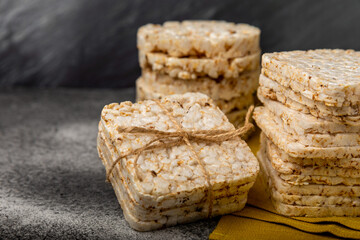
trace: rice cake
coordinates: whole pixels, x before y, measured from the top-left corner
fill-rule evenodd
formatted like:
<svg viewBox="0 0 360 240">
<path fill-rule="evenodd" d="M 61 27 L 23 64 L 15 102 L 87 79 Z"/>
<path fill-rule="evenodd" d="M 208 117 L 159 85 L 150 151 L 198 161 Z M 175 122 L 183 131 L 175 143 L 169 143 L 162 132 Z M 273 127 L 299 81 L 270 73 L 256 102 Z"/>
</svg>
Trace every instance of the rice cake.
<svg viewBox="0 0 360 240">
<path fill-rule="evenodd" d="M 338 148 L 338 151 L 344 151 L 340 148 L 352 147 L 360 150 L 360 135 L 356 133 L 347 133 L 325 134 L 313 134 L 297 135 L 295 131 L 291 128 L 286 125 L 280 118 L 275 115 L 265 107 L 258 107 L 254 112 L 254 117 L 259 126 L 265 133 L 270 130 L 273 126 L 279 128 L 281 132 L 276 134 L 274 132 L 273 135 L 276 135 L 282 133 L 284 137 L 288 140 L 290 146 L 293 147 L 296 145 L 299 149 L 301 145 L 303 148 L 314 149 L 319 153 L 323 151 L 324 153 L 330 151 L 327 149 L 334 149 Z"/>
<path fill-rule="evenodd" d="M 321 184 L 334 186 L 337 185 L 355 186 L 359 186 L 360 184 L 360 178 L 346 177 L 333 177 L 325 176 L 313 175 L 309 175 L 305 176 L 305 175 L 283 174 L 279 174 L 279 177 L 286 182 L 290 184 L 302 186 L 301 185 L 317 184 L 321 185 Z"/>
<path fill-rule="evenodd" d="M 293 205 L 285 204 L 276 200 L 272 199 L 272 202 L 276 211 L 281 214 L 286 216 L 295 217 L 301 217 L 299 216 L 308 217 L 345 217 L 343 216 L 352 217 L 356 217 L 360 216 L 360 207 L 346 206 L 337 206 L 339 205 L 334 206 L 332 205 L 328 206 L 326 205 L 318 207 Z"/>
<path fill-rule="evenodd" d="M 126 203 L 122 199 L 124 198 L 121 194 L 117 185 L 115 184 L 114 188 L 115 192 L 120 204 L 123 211 L 124 216 L 126 220 L 132 228 L 138 231 L 150 231 L 160 229 L 165 227 L 169 227 L 174 226 L 178 224 L 183 224 L 193 222 L 204 218 L 204 214 L 197 212 L 189 212 L 184 216 L 175 216 L 161 219 L 161 221 L 156 220 L 144 221 L 139 219 L 134 216 L 131 211 L 128 207 Z M 226 209 L 225 214 L 226 212 L 230 213 L 236 211 L 240 209 L 244 208 L 245 204 L 246 204 L 247 198 L 241 199 L 243 201 L 231 203 L 222 207 L 218 206 L 213 206 L 213 211 L 214 215 L 221 215 L 222 213 L 218 210 L 219 208 Z"/>
<path fill-rule="evenodd" d="M 360 157 L 360 146 L 336 147 L 327 147 L 327 148 L 307 146 L 298 142 L 294 136 L 286 132 L 282 126 L 275 123 L 271 118 L 262 116 L 263 107 L 257 107 L 254 111 L 253 117 L 258 125 L 266 136 L 276 145 L 285 152 L 289 155 L 293 157 L 312 158 L 326 158 L 330 159 L 339 158 L 356 158 Z"/>
<path fill-rule="evenodd" d="M 284 194 L 294 195 L 309 196 L 324 196 L 331 197 L 329 196 L 352 197 L 360 197 L 360 187 L 356 186 L 334 185 L 335 186 L 327 185 L 312 184 L 306 185 L 296 185 L 290 184 L 281 179 L 276 171 L 272 166 L 266 155 L 263 145 L 262 144 L 262 149 L 259 151 L 257 156 L 259 161 L 260 167 L 263 172 L 267 178 L 270 184 L 269 188 L 275 188 L 279 193 Z"/>
<path fill-rule="evenodd" d="M 280 149 L 272 143 L 269 148 L 271 151 L 273 146 L 280 150 L 276 153 L 278 153 L 286 164 L 295 164 L 292 166 L 298 166 L 304 171 L 307 169 L 318 169 L 323 167 L 328 168 L 341 168 L 345 171 L 350 171 L 352 168 L 355 171 L 360 170 L 360 158 L 329 158 L 327 159 L 321 158 L 293 157 L 288 154 Z M 282 167 L 283 171 L 293 171 L 294 167 L 289 169 L 285 163 Z M 271 142 L 270 140 L 267 142 Z"/>
<path fill-rule="evenodd" d="M 343 133 L 325 134 L 327 133 L 321 134 L 314 134 L 310 133 L 302 135 L 297 134 L 296 130 L 293 129 L 283 122 L 281 118 L 276 115 L 267 108 L 262 106 L 261 112 L 262 117 L 266 118 L 271 119 L 271 121 L 278 125 L 282 127 L 286 133 L 290 134 L 296 141 L 302 144 L 313 147 L 319 147 L 328 148 L 326 147 L 360 146 L 360 133 Z"/>
<path fill-rule="evenodd" d="M 160 208 L 144 208 L 137 203 L 132 197 L 125 178 L 122 175 L 118 168 L 114 173 L 112 180 L 115 184 L 118 189 L 122 194 L 122 200 L 127 203 L 127 208 L 131 210 L 132 215 L 137 218 L 144 220 L 152 220 L 163 221 L 170 217 L 183 216 L 187 215 L 190 212 L 197 212 L 202 213 L 206 216 L 208 209 L 206 206 L 207 203 L 204 198 L 201 202 L 190 205 L 180 206 L 173 208 L 162 209 Z M 252 184 L 246 184 L 239 187 L 238 192 L 234 195 L 223 197 L 217 198 L 213 198 L 213 205 L 215 206 L 220 205 L 224 206 L 236 202 L 240 202 L 247 197 L 247 191 L 251 188 Z M 116 158 L 114 159 L 110 150 L 106 145 L 105 141 L 101 133 L 99 133 L 98 138 L 98 153 L 107 169 L 112 161 L 116 160 Z M 227 208 L 219 210 L 223 211 Z"/>
<path fill-rule="evenodd" d="M 120 164 L 128 179 L 128 185 L 135 189 L 133 196 L 136 201 L 146 207 L 155 206 L 161 206 L 165 201 L 176 202 L 186 199 L 190 201 L 201 193 L 207 192 L 207 185 L 206 178 L 191 151 L 185 144 L 167 149 L 150 150 L 140 155 L 137 168 L 138 174 L 142 181 L 136 176 L 134 162 L 135 156 L 131 155 L 120 160 Z M 132 149 L 138 149 L 155 138 L 149 135 L 124 134 L 116 130 L 120 127 L 138 126 L 163 131 L 175 131 L 176 127 L 156 102 L 149 100 L 137 103 L 124 102 L 120 104 L 111 104 L 104 107 L 101 117 L 101 123 L 104 127 L 111 141 L 119 154 L 124 154 Z M 193 143 L 192 144 L 200 159 L 203 160 L 211 180 L 212 190 L 222 189 L 227 186 L 240 185 L 254 181 L 258 171 L 258 163 L 246 143 L 238 138 L 217 144 Z M 188 93 L 183 95 L 171 95 L 160 100 L 163 106 L 171 111 L 175 119 L 184 130 L 230 130 L 234 129 L 222 112 L 212 102 L 207 96 L 199 93 Z M 174 158 L 179 160 L 171 160 Z"/>
<path fill-rule="evenodd" d="M 306 114 L 310 114 L 316 117 L 322 118 L 326 120 L 341 124 L 343 124 L 353 126 L 359 126 L 360 119 L 360 115 L 350 116 L 351 115 L 343 116 L 337 116 L 326 114 L 324 114 L 317 109 L 313 108 L 308 108 L 307 106 L 295 101 L 290 98 L 287 98 L 279 92 L 274 92 L 268 89 L 266 89 L 260 86 L 257 91 L 257 95 L 265 97 L 272 100 L 278 101 L 282 103 L 288 107 L 295 110 Z"/>
<path fill-rule="evenodd" d="M 184 79 L 195 79 L 204 77 L 208 77 L 216 79 L 221 77 L 228 78 L 237 78 L 246 71 L 251 71 L 258 70 L 260 66 L 260 51 L 250 55 L 241 58 L 225 59 L 218 58 L 214 59 L 210 58 L 181 58 L 171 57 L 163 53 L 148 53 L 139 51 L 139 61 L 141 68 L 145 69 L 146 68 L 158 73 L 169 75 L 170 77 Z"/>
<path fill-rule="evenodd" d="M 176 94 L 182 94 L 186 92 L 200 92 L 210 96 L 214 100 L 222 99 L 225 100 L 230 100 L 237 97 L 248 95 L 256 91 L 258 86 L 259 72 L 258 70 L 244 73 L 237 78 L 226 78 L 214 79 L 205 77 L 190 81 L 177 78 L 173 78 L 165 74 L 160 74 L 147 69 L 143 69 L 142 74 L 142 79 L 146 82 L 149 87 L 157 92 L 166 93 L 167 95 Z"/>
<path fill-rule="evenodd" d="M 331 196 L 327 196 L 305 195 L 296 195 L 283 193 L 279 193 L 273 185 L 268 181 L 270 179 L 263 173 L 265 172 L 261 170 L 258 176 L 258 181 L 262 182 L 263 185 L 266 186 L 265 190 L 274 200 L 285 204 L 294 205 L 307 206 L 320 207 L 325 205 L 330 206 L 337 206 L 356 207 L 360 207 L 360 198 L 358 197 Z"/>
<path fill-rule="evenodd" d="M 360 133 L 360 121 L 358 126 L 354 126 L 342 124 L 335 122 L 316 117 L 310 114 L 303 113 L 292 109 L 279 102 L 267 98 L 260 94 L 258 94 L 258 98 L 264 105 L 268 109 L 275 114 L 280 117 L 283 122 L 291 128 L 299 135 L 304 135 L 310 133 L 310 134 L 321 133 L 333 134 L 334 133 Z"/>
<path fill-rule="evenodd" d="M 270 161 L 273 168 L 277 171 L 280 178 L 286 182 L 290 184 L 297 185 L 320 184 L 333 185 L 342 185 L 353 186 L 360 185 L 360 171 L 356 171 L 356 169 L 336 168 L 308 168 L 307 171 L 298 166 L 298 168 L 291 168 L 291 166 L 294 167 L 294 164 L 286 164 L 284 160 L 281 157 L 281 150 L 276 147 L 270 140 L 263 140 L 262 144 L 265 145 L 266 156 Z"/>
<path fill-rule="evenodd" d="M 290 99 L 303 105 L 310 109 L 315 109 L 311 112 L 315 111 L 320 112 L 316 115 L 325 116 L 332 116 L 330 115 L 339 116 L 355 116 L 360 114 L 360 104 L 356 105 L 338 107 L 334 106 L 328 106 L 321 102 L 314 100 L 308 98 L 301 93 L 295 92 L 290 88 L 285 87 L 281 85 L 277 82 L 261 74 L 259 79 L 259 83 L 263 90 L 263 92 L 267 92 L 275 94 L 277 96 L 283 96 L 277 98 L 284 99 Z"/>
<path fill-rule="evenodd" d="M 223 59 L 242 57 L 260 51 L 260 29 L 246 24 L 238 24 L 221 21 L 199 21 L 166 22 L 162 25 L 148 24 L 139 28 L 137 35 L 137 46 L 141 51 L 148 52 L 162 52 L 174 57 L 203 56 L 210 58 L 225 58 Z"/>
<path fill-rule="evenodd" d="M 247 109 L 250 105 L 254 104 L 254 99 L 252 93 L 251 93 L 244 96 L 240 96 L 233 98 L 229 100 L 219 99 L 214 99 L 214 103 L 226 114 L 231 112 L 235 110 L 240 110 Z M 140 77 L 136 82 L 136 91 L 137 101 L 140 101 L 150 99 L 160 99 L 168 95 L 172 95 L 172 92 L 166 92 L 166 88 L 164 92 L 158 92 L 162 89 L 156 88 L 152 89 L 142 77 Z M 177 89 L 180 91 L 176 93 L 181 94 L 187 93 L 181 91 L 185 89 Z M 213 96 L 208 96 L 211 97 Z"/>
<path fill-rule="evenodd" d="M 334 159 L 327 161 L 332 164 L 327 164 L 319 165 L 319 162 L 326 159 L 319 159 L 318 158 L 318 163 L 316 159 L 295 159 L 291 157 L 281 150 L 274 144 L 269 140 L 265 141 L 266 148 L 267 156 L 271 163 L 273 168 L 280 174 L 289 174 L 306 176 L 310 176 L 314 175 L 336 177 L 336 176 L 343 177 L 347 177 L 360 178 L 360 160 L 355 161 L 348 159 Z"/>
<path fill-rule="evenodd" d="M 284 86 L 289 87 L 296 92 L 306 92 L 308 98 L 325 103 L 325 105 L 338 107 L 356 105 L 360 104 L 360 52 L 351 50 L 329 49 L 323 49 L 319 50 L 297 51 L 267 53 L 262 56 L 262 67 L 279 75 L 270 77 Z"/>
</svg>

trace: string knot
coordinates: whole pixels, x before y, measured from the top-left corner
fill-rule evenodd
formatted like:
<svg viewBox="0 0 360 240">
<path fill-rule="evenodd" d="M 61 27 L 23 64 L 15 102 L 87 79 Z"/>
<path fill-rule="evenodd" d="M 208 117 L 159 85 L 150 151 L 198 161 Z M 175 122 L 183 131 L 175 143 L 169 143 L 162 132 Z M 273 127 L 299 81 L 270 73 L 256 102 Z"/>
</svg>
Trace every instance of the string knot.
<svg viewBox="0 0 360 240">
<path fill-rule="evenodd" d="M 188 132 L 184 131 L 182 133 L 184 139 L 189 139 L 190 134 Z"/>
</svg>

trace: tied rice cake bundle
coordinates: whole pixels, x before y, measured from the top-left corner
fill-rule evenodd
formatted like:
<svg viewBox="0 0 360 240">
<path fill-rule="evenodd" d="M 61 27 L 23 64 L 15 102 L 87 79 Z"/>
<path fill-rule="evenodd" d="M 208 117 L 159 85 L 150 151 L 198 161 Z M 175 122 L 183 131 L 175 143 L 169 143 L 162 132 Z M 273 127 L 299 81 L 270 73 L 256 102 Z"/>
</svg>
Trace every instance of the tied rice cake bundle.
<svg viewBox="0 0 360 240">
<path fill-rule="evenodd" d="M 141 231 L 146 231 L 214 216 L 241 210 L 245 205 L 248 191 L 253 184 L 259 169 L 257 160 L 245 142 L 238 137 L 223 141 L 197 141 L 193 139 L 191 133 L 198 131 L 203 132 L 213 131 L 218 132 L 226 132 L 235 130 L 224 115 L 207 96 L 199 93 L 189 93 L 182 95 L 173 95 L 163 98 L 159 101 L 149 100 L 133 104 L 129 102 L 124 102 L 120 104 L 111 104 L 104 107 L 99 125 L 98 144 L 99 155 L 107 170 L 108 178 L 112 184 L 124 213 L 125 218 L 134 229 Z M 166 135 L 180 132 L 179 137 L 162 138 L 159 144 L 164 144 L 157 148 L 147 148 L 137 154 L 126 154 L 137 149 L 141 149 L 156 142 L 159 132 Z M 182 131 L 187 131 L 191 147 L 183 142 Z M 143 132 L 132 132 L 139 128 L 147 130 Z"/>
<path fill-rule="evenodd" d="M 137 99 L 158 99 L 168 95 L 190 92 L 199 92 L 207 95 L 214 100 L 217 105 L 229 118 L 232 123 L 238 125 L 243 123 L 246 110 L 254 101 L 253 95 L 257 88 L 260 69 L 260 56 L 261 52 L 259 43 L 260 29 L 244 24 L 237 24 L 220 21 L 185 21 L 181 22 L 166 22 L 162 25 L 147 24 L 138 30 L 138 35 L 139 63 L 142 70 L 142 75 L 137 82 Z"/>
<path fill-rule="evenodd" d="M 258 154 L 261 167 L 261 179 L 268 186 L 267 190 L 271 195 L 274 206 L 279 213 L 290 216 L 309 216 L 313 217 L 332 216 L 360 216 L 360 76 L 360 53 L 350 50 L 325 50 L 282 52 L 263 55 L 262 67 L 257 95 L 259 99 L 264 105 L 255 109 L 253 117 L 262 131 L 261 138 L 261 150 Z"/>
<path fill-rule="evenodd" d="M 206 212 L 202 210 L 209 207 L 209 203 L 206 202 L 204 198 L 199 202 L 189 205 L 180 205 L 174 208 L 163 207 L 163 208 L 145 207 L 136 202 L 136 201 L 132 196 L 126 182 L 120 172 L 119 170 L 113 174 L 117 177 L 112 180 L 113 187 L 121 206 L 122 206 L 125 218 L 134 229 L 141 231 L 147 231 L 152 230 L 166 226 L 170 226 L 207 217 Z M 247 198 L 247 194 L 246 194 L 252 185 L 250 183 L 239 186 L 236 190 L 233 189 L 230 191 L 236 195 L 230 195 L 226 192 L 218 192 L 213 200 L 212 214 L 219 215 L 238 210 L 245 205 Z M 98 151 L 106 168 L 110 168 L 111 163 L 117 159 L 118 155 L 111 152 L 111 148 L 104 138 L 103 133 L 100 133 L 98 137 Z"/>
</svg>

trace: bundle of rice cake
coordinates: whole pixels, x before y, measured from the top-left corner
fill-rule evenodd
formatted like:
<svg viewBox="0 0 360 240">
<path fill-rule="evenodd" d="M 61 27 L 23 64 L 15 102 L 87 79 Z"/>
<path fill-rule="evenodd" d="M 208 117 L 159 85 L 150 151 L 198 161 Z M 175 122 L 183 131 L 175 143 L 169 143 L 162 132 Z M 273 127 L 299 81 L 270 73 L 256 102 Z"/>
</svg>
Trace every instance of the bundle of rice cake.
<svg viewBox="0 0 360 240">
<path fill-rule="evenodd" d="M 246 203 L 248 190 L 252 187 L 259 170 L 258 162 L 245 142 L 238 135 L 225 140 L 224 135 L 237 131 L 221 111 L 208 96 L 200 93 L 187 93 L 183 95 L 173 95 L 157 100 L 147 100 L 136 103 L 126 102 L 108 105 L 102 110 L 98 136 L 98 152 L 107 171 L 107 176 L 113 187 L 126 219 L 132 228 L 141 231 L 148 231 L 178 224 L 190 222 L 205 218 L 241 210 Z"/>
<path fill-rule="evenodd" d="M 228 117 L 231 122 L 237 125 L 242 124 L 248 107 L 254 103 L 254 93 L 258 86 L 258 79 L 260 72 L 260 48 L 259 44 L 260 32 L 258 28 L 245 24 L 237 24 L 220 21 L 185 21 L 181 22 L 166 22 L 162 25 L 149 24 L 139 28 L 137 36 L 137 44 L 139 51 L 139 60 L 143 75 L 137 81 L 137 100 L 154 99 L 159 99 L 167 95 L 176 94 L 182 94 L 188 92 L 201 92 L 211 97 L 220 108 Z"/>
<path fill-rule="evenodd" d="M 290 216 L 309 216 L 313 217 L 330 216 L 360 216 L 360 63 L 360 53 L 352 50 L 325 50 L 318 50 L 282 52 L 263 55 L 261 75 L 259 81 L 258 98 L 265 106 L 255 108 L 254 115 L 255 121 L 262 130 L 261 143 L 261 149 L 258 154 L 260 164 L 262 181 L 267 184 L 274 206 L 279 213 Z"/>
</svg>

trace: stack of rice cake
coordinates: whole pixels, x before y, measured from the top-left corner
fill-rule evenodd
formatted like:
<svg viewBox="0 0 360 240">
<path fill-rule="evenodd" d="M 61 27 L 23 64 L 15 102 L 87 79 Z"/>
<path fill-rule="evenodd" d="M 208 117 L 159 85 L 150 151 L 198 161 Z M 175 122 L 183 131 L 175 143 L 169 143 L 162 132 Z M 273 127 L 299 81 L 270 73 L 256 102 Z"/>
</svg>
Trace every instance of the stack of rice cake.
<svg viewBox="0 0 360 240">
<path fill-rule="evenodd" d="M 360 216 L 360 53 L 352 50 L 325 50 L 298 51 L 264 54 L 262 60 L 262 69 L 259 82 L 258 97 L 265 106 L 256 108 L 254 112 L 254 119 L 262 130 L 261 143 L 261 150 L 258 154 L 261 170 L 260 178 L 266 183 L 274 205 L 279 213 L 290 216 L 309 216 L 313 217 L 330 216 Z"/>
<path fill-rule="evenodd" d="M 260 32 L 258 28 L 245 24 L 237 24 L 220 21 L 185 21 L 181 22 L 166 22 L 162 25 L 147 24 L 139 29 L 137 37 L 137 44 L 139 51 L 139 60 L 143 75 L 137 81 L 137 100 L 158 99 L 170 94 L 182 94 L 188 92 L 200 92 L 209 95 L 227 116 L 232 123 L 238 125 L 243 122 L 247 108 L 254 103 L 254 93 L 258 86 L 258 79 L 260 72 L 260 56 L 261 52 L 259 44 Z"/>
<path fill-rule="evenodd" d="M 136 167 L 134 162 L 135 156 L 131 155 L 122 159 L 113 169 L 110 179 L 126 219 L 132 228 L 141 231 L 148 231 L 178 224 L 185 223 L 208 217 L 210 200 L 213 204 L 211 216 L 226 214 L 241 210 L 246 203 L 248 190 L 252 187 L 259 170 L 258 161 L 244 141 L 237 137 L 221 143 L 191 143 L 199 158 L 204 164 L 210 178 L 212 198 L 209 198 L 209 187 L 204 173 L 196 158 L 187 145 L 183 144 L 179 146 L 145 151 L 140 155 Z M 104 107 L 99 125 L 98 142 L 98 152 L 107 171 L 113 162 L 121 155 L 142 147 L 147 143 L 156 138 L 155 135 L 127 133 L 118 132 L 119 127 L 138 127 L 169 132 L 173 132 L 178 129 L 161 107 L 155 101 L 147 100 L 138 103 L 124 102 L 120 104 L 111 104 Z M 198 93 L 188 93 L 183 95 L 173 95 L 163 98 L 159 101 L 172 115 L 178 124 L 185 130 L 234 130 L 234 126 L 228 122 L 227 118 L 208 96 Z"/>
</svg>

